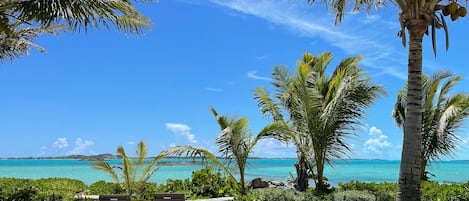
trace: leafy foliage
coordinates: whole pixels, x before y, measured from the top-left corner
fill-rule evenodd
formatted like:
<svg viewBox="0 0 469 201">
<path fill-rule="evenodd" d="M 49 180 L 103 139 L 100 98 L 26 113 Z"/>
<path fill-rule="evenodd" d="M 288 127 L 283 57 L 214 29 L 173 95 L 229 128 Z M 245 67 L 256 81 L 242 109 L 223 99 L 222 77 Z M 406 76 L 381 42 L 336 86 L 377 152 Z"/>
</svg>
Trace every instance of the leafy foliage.
<svg viewBox="0 0 469 201">
<path fill-rule="evenodd" d="M 102 180 L 94 183 L 89 186 L 90 194 L 96 195 L 107 194 L 120 194 L 125 193 L 125 189 L 122 188 L 121 185 L 118 184 L 113 182 L 107 182 Z"/>
<path fill-rule="evenodd" d="M 147 153 L 147 149 L 146 145 L 144 141 L 140 141 L 137 145 L 136 153 L 137 155 L 135 159 L 132 158 L 126 154 L 124 148 L 118 145 L 117 152 L 122 159 L 122 164 L 118 166 L 111 166 L 108 162 L 104 161 L 98 161 L 93 164 L 93 168 L 104 171 L 110 175 L 113 179 L 116 184 L 120 184 L 126 191 L 130 195 L 140 198 L 144 195 L 138 194 L 145 190 L 148 181 L 158 169 L 156 166 L 157 161 L 164 157 L 162 156 L 158 156 L 154 158 L 151 162 L 147 163 L 145 161 Z M 116 170 L 116 169 L 120 171 L 120 178 Z"/>
<path fill-rule="evenodd" d="M 47 33 L 57 33 L 58 30 L 66 28 L 77 33 L 82 30 L 86 31 L 90 28 L 97 28 L 102 27 L 109 28 L 113 26 L 119 31 L 131 34 L 139 34 L 150 25 L 150 20 L 139 13 L 131 2 L 126 0 L 43 0 L 39 1 L 35 0 L 2 0 L 0 3 L 0 61 L 7 60 L 11 60 L 23 55 L 27 55 L 30 48 L 36 48 L 43 52 L 46 50 L 33 42 L 38 36 Z"/>
<path fill-rule="evenodd" d="M 81 181 L 72 179 L 64 178 L 52 178 L 33 180 L 28 179 L 6 178 L 0 178 L 0 182 L 1 196 L 6 200 L 30 201 L 33 200 L 73 200 L 76 192 L 84 191 L 88 187 Z"/>
<path fill-rule="evenodd" d="M 254 201 L 252 200 L 261 201 L 306 201 L 305 196 L 305 194 L 291 189 L 290 190 L 273 188 L 267 188 L 263 189 L 259 189 L 251 190 L 247 195 L 239 196 L 235 197 L 234 201 Z M 310 200 L 314 200 L 312 199 L 307 199 Z"/>
<path fill-rule="evenodd" d="M 220 172 L 218 171 L 215 172 L 209 165 L 207 167 L 193 172 L 191 180 L 187 179 L 183 180 L 175 180 L 169 179 L 166 183 L 159 186 L 157 190 L 161 192 L 172 193 L 184 193 L 187 197 L 196 198 L 218 197 L 233 196 L 239 192 L 239 187 L 235 180 L 231 177 L 222 176 Z"/>
<path fill-rule="evenodd" d="M 242 194 L 246 193 L 245 177 L 245 171 L 247 164 L 247 160 L 257 142 L 262 139 L 276 135 L 284 129 L 284 124 L 278 123 L 269 124 L 262 129 L 256 137 L 252 137 L 252 134 L 248 128 L 248 119 L 243 117 L 241 118 L 232 118 L 218 114 L 218 112 L 213 108 L 210 109 L 215 118 L 222 132 L 217 136 L 215 141 L 217 146 L 218 152 L 224 160 L 222 161 L 218 160 L 216 156 L 208 150 L 197 148 L 190 146 L 176 146 L 162 152 L 160 156 L 174 156 L 178 157 L 183 156 L 193 158 L 201 157 L 203 160 L 207 159 L 217 167 L 223 169 L 230 177 L 234 179 L 233 173 L 236 169 L 240 174 L 239 184 L 239 189 Z"/>
<path fill-rule="evenodd" d="M 195 171 L 192 174 L 191 189 L 192 193 L 198 196 L 220 197 L 229 196 L 233 195 L 237 193 L 239 189 L 239 187 L 236 182 L 233 178 L 229 177 L 222 176 L 219 171 L 215 172 L 213 170 L 209 165 L 203 169 Z"/>
<path fill-rule="evenodd" d="M 438 160 L 443 157 L 452 156 L 453 152 L 457 149 L 457 145 L 462 142 L 456 133 L 460 132 L 465 119 L 469 116 L 469 95 L 465 93 L 451 93 L 451 91 L 462 79 L 462 75 L 454 75 L 447 71 L 438 71 L 430 76 L 424 75 L 422 80 L 423 98 L 422 129 L 421 134 L 422 140 L 421 163 L 421 176 L 423 180 L 427 180 L 428 176 L 426 171 L 426 167 L 431 164 L 431 161 Z M 403 128 L 405 123 L 407 105 L 407 84 L 398 94 L 396 102 L 394 106 L 392 114 L 395 121 L 399 127 Z"/>
<path fill-rule="evenodd" d="M 297 73 L 290 74 L 286 68 L 275 67 L 272 75 L 274 88 L 277 89 L 273 99 L 265 88 L 257 88 L 254 95 L 259 107 L 264 115 L 270 115 L 274 121 L 287 125 L 289 129 L 285 129 L 275 135 L 270 136 L 282 140 L 287 139 L 297 147 L 298 161 L 295 166 L 297 171 L 297 189 L 304 191 L 308 188 L 308 179 L 312 177 L 318 190 L 325 192 L 330 190 L 324 178 L 324 168 L 326 164 L 333 165 L 333 159 L 341 158 L 350 153 L 351 147 L 346 143 L 345 139 L 354 134 L 356 128 L 365 115 L 364 111 L 379 97 L 386 93 L 383 88 L 373 83 L 358 65 L 362 57 L 351 57 L 343 59 L 336 67 L 330 76 L 326 74 L 326 70 L 332 59 L 332 53 L 327 52 L 314 56 L 309 53 L 304 53 L 302 60 L 297 62 Z M 282 111 L 286 111 L 289 115 L 286 119 L 282 115 Z"/>
</svg>

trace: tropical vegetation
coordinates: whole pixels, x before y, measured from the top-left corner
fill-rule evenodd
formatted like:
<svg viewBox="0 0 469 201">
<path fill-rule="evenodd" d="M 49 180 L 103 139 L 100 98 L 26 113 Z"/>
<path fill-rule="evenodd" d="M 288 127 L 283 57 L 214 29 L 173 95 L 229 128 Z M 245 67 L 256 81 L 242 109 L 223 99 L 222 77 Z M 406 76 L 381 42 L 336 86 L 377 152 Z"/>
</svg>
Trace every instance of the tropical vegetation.
<svg viewBox="0 0 469 201">
<path fill-rule="evenodd" d="M 40 1 L 34 0 L 2 0 L 0 3 L 0 62 L 6 60 L 12 60 L 21 56 L 28 54 L 30 48 L 35 48 L 44 53 L 45 49 L 34 43 L 34 40 L 42 34 L 56 34 L 61 31 L 68 30 L 75 32 L 86 31 L 91 28 L 98 28 L 100 27 L 109 28 L 113 26 L 119 31 L 131 34 L 139 34 L 150 25 L 150 20 L 139 13 L 134 6 L 131 1 L 123 0 L 95 0 L 91 1 L 79 0 L 44 0 Z"/>
<path fill-rule="evenodd" d="M 223 160 L 219 160 L 216 155 L 207 150 L 190 146 L 176 146 L 162 152 L 161 156 L 183 156 L 193 158 L 201 157 L 208 159 L 211 163 L 225 171 L 231 178 L 235 178 L 233 169 L 237 170 L 240 176 L 239 183 L 239 187 L 241 194 L 246 194 L 245 172 L 247 164 L 247 160 L 258 141 L 269 136 L 275 135 L 283 130 L 284 128 L 283 124 L 274 123 L 266 126 L 260 131 L 258 135 L 253 138 L 251 132 L 248 127 L 248 119 L 244 117 L 238 118 L 231 118 L 227 116 L 221 115 L 211 106 L 211 111 L 215 118 L 221 130 L 220 134 L 216 137 L 215 141 L 218 151 Z"/>
<path fill-rule="evenodd" d="M 50 201 L 71 200 L 85 200 L 87 199 L 75 197 L 77 192 L 84 192 L 89 189 L 89 194 L 117 194 L 124 193 L 108 187 L 115 184 L 111 182 L 99 181 L 88 186 L 81 181 L 67 178 L 47 178 L 34 180 L 30 179 L 10 178 L 0 178 L 0 200 L 13 201 L 35 201 L 46 200 Z M 330 195 L 316 195 L 312 191 L 302 192 L 289 189 L 273 188 L 257 189 L 249 191 L 246 195 L 241 195 L 237 193 L 228 196 L 234 196 L 236 201 L 250 201 L 254 200 L 263 201 L 271 201 L 275 200 L 284 201 L 355 200 L 392 201 L 397 191 L 397 183 L 367 183 L 355 181 L 351 181 L 346 183 L 340 183 Z M 469 182 L 458 184 L 440 184 L 436 182 L 423 182 L 421 200 L 469 200 Z M 173 180 L 171 184 L 168 180 L 167 184 L 157 185 L 149 181 L 148 186 L 143 193 L 148 196 L 140 201 L 148 201 L 152 200 L 151 195 L 157 193 L 172 192 L 167 190 L 169 186 L 175 189 L 180 188 L 183 183 L 189 187 L 184 191 L 176 191 L 185 193 L 189 200 L 194 199 L 198 199 L 210 196 L 196 196 L 192 190 L 190 181 L 180 180 Z M 229 188 L 230 184 L 226 184 L 223 188 Z M 205 174 L 202 170 L 196 174 Z"/>
<path fill-rule="evenodd" d="M 462 75 L 454 75 L 447 71 L 439 71 L 429 76 L 424 74 L 422 79 L 423 103 L 422 129 L 421 133 L 422 143 L 420 174 L 423 180 L 428 180 L 428 172 L 425 168 L 433 161 L 438 160 L 451 155 L 458 148 L 458 143 L 462 142 L 457 134 L 465 120 L 469 115 L 469 95 L 465 93 L 452 93 L 452 89 L 462 80 Z M 398 126 L 403 128 L 406 119 L 406 115 L 407 87 L 405 86 L 398 94 L 397 99 L 392 114 Z"/>
<path fill-rule="evenodd" d="M 467 12 L 465 5 L 468 1 L 456 0 L 450 0 L 446 1 L 438 0 L 394 0 L 384 1 L 380 0 L 362 1 L 349 1 L 342 0 L 338 1 L 320 1 L 328 6 L 336 16 L 336 24 L 341 23 L 348 8 L 356 12 L 363 8 L 369 11 L 373 8 L 378 8 L 390 5 L 395 5 L 399 9 L 398 18 L 400 29 L 397 34 L 401 39 L 404 47 L 409 43 L 408 59 L 407 102 L 407 112 L 406 116 L 407 120 L 403 126 L 404 136 L 399 177 L 398 181 L 399 187 L 397 195 L 397 200 L 420 200 L 420 189 L 421 177 L 420 173 L 422 142 L 421 134 L 422 126 L 422 52 L 422 40 L 425 34 L 431 35 L 433 50 L 436 57 L 436 33 L 437 29 L 444 29 L 446 40 L 446 50 L 449 46 L 448 27 L 445 18 L 450 18 L 454 21 L 461 17 L 465 17 Z M 305 0 L 311 4 L 316 0 Z M 407 32 L 409 36 L 407 39 Z"/>
<path fill-rule="evenodd" d="M 327 75 L 326 71 L 332 59 L 332 53 L 326 52 L 313 57 L 309 52 L 304 54 L 302 60 L 297 62 L 297 70 L 295 74 L 290 74 L 286 68 L 275 67 L 272 78 L 274 87 L 277 93 L 273 99 L 264 87 L 255 89 L 255 97 L 258 101 L 259 107 L 264 115 L 270 115 L 274 121 L 289 125 L 288 131 L 270 137 L 282 137 L 279 139 L 287 139 L 297 147 L 298 161 L 295 165 L 297 176 L 297 189 L 303 191 L 307 190 L 309 177 L 313 178 L 317 191 L 327 192 L 328 187 L 324 172 L 325 164 L 333 165 L 335 159 L 343 158 L 351 151 L 351 147 L 347 144 L 346 139 L 351 136 L 365 115 L 365 109 L 371 106 L 374 100 L 385 94 L 384 88 L 374 84 L 358 65 L 362 57 L 349 57 L 344 59 L 336 66 L 331 75 Z M 287 118 L 283 117 L 283 110 L 288 114 Z"/>
<path fill-rule="evenodd" d="M 112 165 L 107 161 L 97 161 L 93 163 L 93 168 L 104 171 L 111 176 L 115 183 L 120 185 L 125 190 L 127 194 L 138 198 L 142 195 L 141 192 L 145 190 L 146 184 L 156 171 L 159 169 L 155 164 L 164 157 L 160 156 L 156 157 L 149 162 L 145 161 L 147 153 L 147 147 L 144 141 L 140 141 L 137 145 L 136 152 L 136 158 L 132 158 L 126 154 L 124 148 L 118 145 L 117 152 L 122 159 L 122 163 L 119 165 Z"/>
</svg>

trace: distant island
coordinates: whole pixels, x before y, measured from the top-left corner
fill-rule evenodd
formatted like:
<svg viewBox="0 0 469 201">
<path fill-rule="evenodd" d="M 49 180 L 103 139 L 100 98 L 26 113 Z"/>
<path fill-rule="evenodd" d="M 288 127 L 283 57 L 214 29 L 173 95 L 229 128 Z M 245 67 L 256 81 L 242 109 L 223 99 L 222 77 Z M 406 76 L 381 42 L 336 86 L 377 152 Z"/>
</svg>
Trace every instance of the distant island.
<svg viewBox="0 0 469 201">
<path fill-rule="evenodd" d="M 71 159 L 75 160 L 96 161 L 111 160 L 118 159 L 122 159 L 122 157 L 121 156 L 108 153 L 104 153 L 106 154 L 88 155 L 76 155 L 56 156 L 28 157 L 12 157 L 0 158 L 0 159 L 19 160 L 23 159 L 30 160 L 51 160 L 55 159 L 59 160 Z M 168 165 L 177 164 L 200 164 L 201 162 L 196 160 L 201 158 L 202 157 L 197 157 L 195 161 L 189 162 L 185 161 L 181 162 L 173 162 L 163 161 L 157 162 L 160 164 L 170 164 Z M 273 158 L 253 157 L 249 157 L 249 159 L 295 159 L 293 158 Z M 167 157 L 167 159 L 189 159 L 189 157 Z M 146 159 L 154 159 L 154 157 L 150 157 Z M 222 159 L 221 157 L 217 157 L 217 158 Z"/>
<path fill-rule="evenodd" d="M 89 156 L 85 155 L 76 155 L 58 156 L 38 157 L 30 157 L 10 158 L 1 158 L 4 159 L 70 159 L 96 161 L 105 160 L 120 159 L 122 158 L 118 155 L 115 155 L 107 153 L 106 154 L 90 155 Z"/>
</svg>

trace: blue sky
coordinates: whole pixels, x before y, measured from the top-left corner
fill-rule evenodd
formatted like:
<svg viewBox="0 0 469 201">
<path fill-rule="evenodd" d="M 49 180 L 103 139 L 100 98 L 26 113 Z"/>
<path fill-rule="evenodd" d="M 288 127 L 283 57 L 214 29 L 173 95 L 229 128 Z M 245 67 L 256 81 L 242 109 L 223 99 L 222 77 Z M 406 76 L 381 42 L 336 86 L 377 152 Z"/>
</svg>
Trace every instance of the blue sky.
<svg viewBox="0 0 469 201">
<path fill-rule="evenodd" d="M 361 65 L 376 83 L 383 85 L 388 91 L 388 96 L 379 99 L 368 112 L 364 125 L 349 142 L 355 148 L 350 158 L 387 159 L 399 159 L 402 145 L 402 133 L 391 118 L 391 111 L 398 91 L 405 82 L 407 71 L 407 51 L 396 36 L 399 27 L 397 21 L 397 9 L 390 7 L 369 13 L 347 13 L 342 24 L 334 27 L 334 16 L 318 5 L 306 7 L 304 1 L 236 0 L 163 0 L 158 3 L 138 4 L 139 9 L 152 20 L 154 27 L 143 35 L 131 36 L 111 30 L 92 30 L 86 33 L 63 33 L 57 36 L 42 36 L 36 42 L 47 49 L 46 55 L 34 50 L 28 56 L 0 65 L 0 130 L 0 157 L 49 156 L 81 154 L 115 153 L 117 145 L 122 145 L 131 153 L 139 140 L 147 141 L 150 155 L 156 155 L 162 150 L 173 145 L 191 145 L 214 150 L 214 138 L 219 132 L 217 124 L 209 110 L 212 105 L 221 114 L 249 117 L 253 133 L 258 132 L 269 120 L 263 118 L 253 97 L 253 89 L 260 86 L 270 87 L 270 75 L 275 65 L 282 65 L 294 70 L 297 62 L 306 51 L 316 54 L 330 50 L 334 55 L 332 66 L 345 57 L 363 55 Z M 424 38 L 424 71 L 431 74 L 439 69 L 447 69 L 467 77 L 469 70 L 465 65 L 468 41 L 465 37 L 469 21 L 464 19 L 449 23 L 451 44 L 449 51 L 445 52 L 443 31 L 438 32 L 438 57 L 433 57 L 430 38 Z M 273 140 L 266 140 L 257 145 L 254 156 L 265 157 L 295 157 L 294 147 L 283 145 Z M 466 123 L 460 136 L 463 140 L 455 159 L 468 159 L 469 141 L 469 131 Z M 454 91 L 467 91 L 469 83 L 465 78 Z"/>
</svg>

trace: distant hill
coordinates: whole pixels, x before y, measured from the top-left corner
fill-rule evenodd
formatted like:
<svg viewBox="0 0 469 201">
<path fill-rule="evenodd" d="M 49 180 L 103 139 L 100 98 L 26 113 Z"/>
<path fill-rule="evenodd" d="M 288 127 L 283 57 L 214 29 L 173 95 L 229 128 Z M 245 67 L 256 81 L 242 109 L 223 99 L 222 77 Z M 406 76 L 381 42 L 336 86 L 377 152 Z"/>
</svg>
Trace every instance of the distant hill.
<svg viewBox="0 0 469 201">
<path fill-rule="evenodd" d="M 107 153 L 106 154 L 90 155 L 91 156 L 81 155 L 73 155 L 63 156 L 45 157 L 32 157 L 14 158 L 6 158 L 9 159 L 70 159 L 87 160 L 94 161 L 103 160 L 118 159 L 122 158 L 120 156 Z"/>
</svg>

